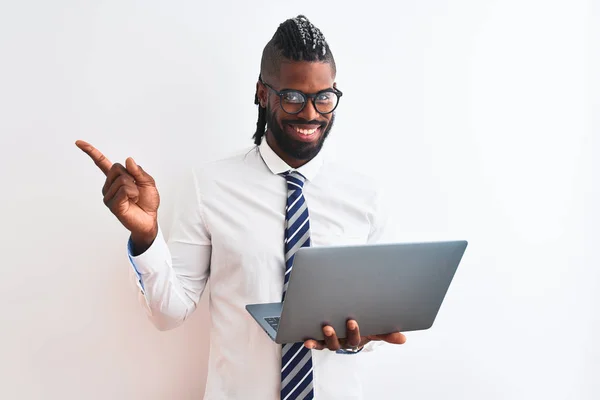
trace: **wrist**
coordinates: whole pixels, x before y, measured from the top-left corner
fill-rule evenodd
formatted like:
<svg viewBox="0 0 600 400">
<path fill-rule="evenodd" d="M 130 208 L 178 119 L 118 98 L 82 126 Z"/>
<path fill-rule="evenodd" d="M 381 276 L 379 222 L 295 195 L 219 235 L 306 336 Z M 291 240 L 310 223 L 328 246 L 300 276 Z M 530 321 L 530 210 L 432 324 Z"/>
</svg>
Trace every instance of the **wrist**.
<svg viewBox="0 0 600 400">
<path fill-rule="evenodd" d="M 139 255 L 143 253 L 152 245 L 158 234 L 158 226 L 156 223 L 151 230 L 146 232 L 131 232 L 131 240 L 133 253 L 134 256 Z"/>
<path fill-rule="evenodd" d="M 349 348 L 343 348 L 339 350 L 335 351 L 339 354 L 348 354 L 346 355 L 356 354 L 362 351 L 364 346 L 357 346 L 359 347 Z"/>
</svg>

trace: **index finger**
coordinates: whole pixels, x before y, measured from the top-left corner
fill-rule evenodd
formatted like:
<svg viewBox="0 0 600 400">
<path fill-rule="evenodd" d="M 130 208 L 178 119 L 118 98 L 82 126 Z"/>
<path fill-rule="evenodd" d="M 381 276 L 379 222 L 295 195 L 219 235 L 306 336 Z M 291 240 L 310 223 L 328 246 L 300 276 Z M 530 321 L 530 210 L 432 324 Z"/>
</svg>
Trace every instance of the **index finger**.
<svg viewBox="0 0 600 400">
<path fill-rule="evenodd" d="M 309 339 L 304 341 L 304 346 L 309 349 L 322 350 L 325 348 L 325 342 L 323 341 L 318 341 L 313 339 Z"/>
<path fill-rule="evenodd" d="M 112 162 L 107 158 L 98 150 L 90 144 L 82 140 L 78 140 L 75 144 L 83 151 L 89 155 L 90 157 L 105 175 L 106 175 L 112 166 Z"/>
</svg>

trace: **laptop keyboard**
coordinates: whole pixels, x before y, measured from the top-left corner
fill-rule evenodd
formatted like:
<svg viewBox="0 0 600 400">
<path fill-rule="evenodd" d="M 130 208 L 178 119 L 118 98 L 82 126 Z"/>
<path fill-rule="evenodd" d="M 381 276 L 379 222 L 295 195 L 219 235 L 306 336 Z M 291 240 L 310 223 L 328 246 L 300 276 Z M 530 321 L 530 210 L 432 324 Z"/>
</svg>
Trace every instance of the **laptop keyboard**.
<svg viewBox="0 0 600 400">
<path fill-rule="evenodd" d="M 280 322 L 280 317 L 264 317 L 265 321 L 276 331 L 278 330 L 279 320 Z"/>
</svg>

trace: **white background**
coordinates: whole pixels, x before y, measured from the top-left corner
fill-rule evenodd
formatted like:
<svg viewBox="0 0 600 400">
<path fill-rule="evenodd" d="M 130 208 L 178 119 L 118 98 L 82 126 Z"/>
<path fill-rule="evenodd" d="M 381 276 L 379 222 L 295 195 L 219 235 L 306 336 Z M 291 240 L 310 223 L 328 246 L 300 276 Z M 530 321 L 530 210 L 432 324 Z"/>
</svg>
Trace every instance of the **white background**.
<svg viewBox="0 0 600 400">
<path fill-rule="evenodd" d="M 409 334 L 407 345 L 363 356 L 364 380 L 369 399 L 600 399 L 600 283 L 600 258 L 594 244 L 599 241 L 599 89 L 600 8 L 598 2 L 506 0 L 324 2 L 222 1 L 26 1 L 0 3 L 0 322 L 0 399 L 200 399 L 203 393 L 207 346 L 206 305 L 187 324 L 173 331 L 157 332 L 146 318 L 129 278 L 125 231 L 102 203 L 103 174 L 73 145 L 76 138 L 90 141 L 115 162 L 132 156 L 156 178 L 163 198 L 160 221 L 168 227 L 174 194 L 182 171 L 190 164 L 213 160 L 250 145 L 257 117 L 253 101 L 261 50 L 281 22 L 302 12 L 324 31 L 338 63 L 338 86 L 345 92 L 328 145 L 339 160 L 349 162 L 387 179 L 396 199 L 398 224 L 404 240 L 462 238 L 471 242 L 433 329 Z"/>
</svg>

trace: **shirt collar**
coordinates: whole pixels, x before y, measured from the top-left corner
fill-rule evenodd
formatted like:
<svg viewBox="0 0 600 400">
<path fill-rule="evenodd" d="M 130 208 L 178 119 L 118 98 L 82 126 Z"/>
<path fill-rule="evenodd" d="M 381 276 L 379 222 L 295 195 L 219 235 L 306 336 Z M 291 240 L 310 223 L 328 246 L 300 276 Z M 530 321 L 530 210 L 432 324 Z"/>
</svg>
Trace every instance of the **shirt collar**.
<svg viewBox="0 0 600 400">
<path fill-rule="evenodd" d="M 301 173 L 308 180 L 314 180 L 319 171 L 323 161 L 323 147 L 316 156 L 307 163 L 296 169 L 291 167 L 277 155 L 269 145 L 265 137 L 264 138 L 259 146 L 259 150 L 262 158 L 267 166 L 273 174 L 280 174 L 291 170 L 295 170 Z"/>
</svg>

